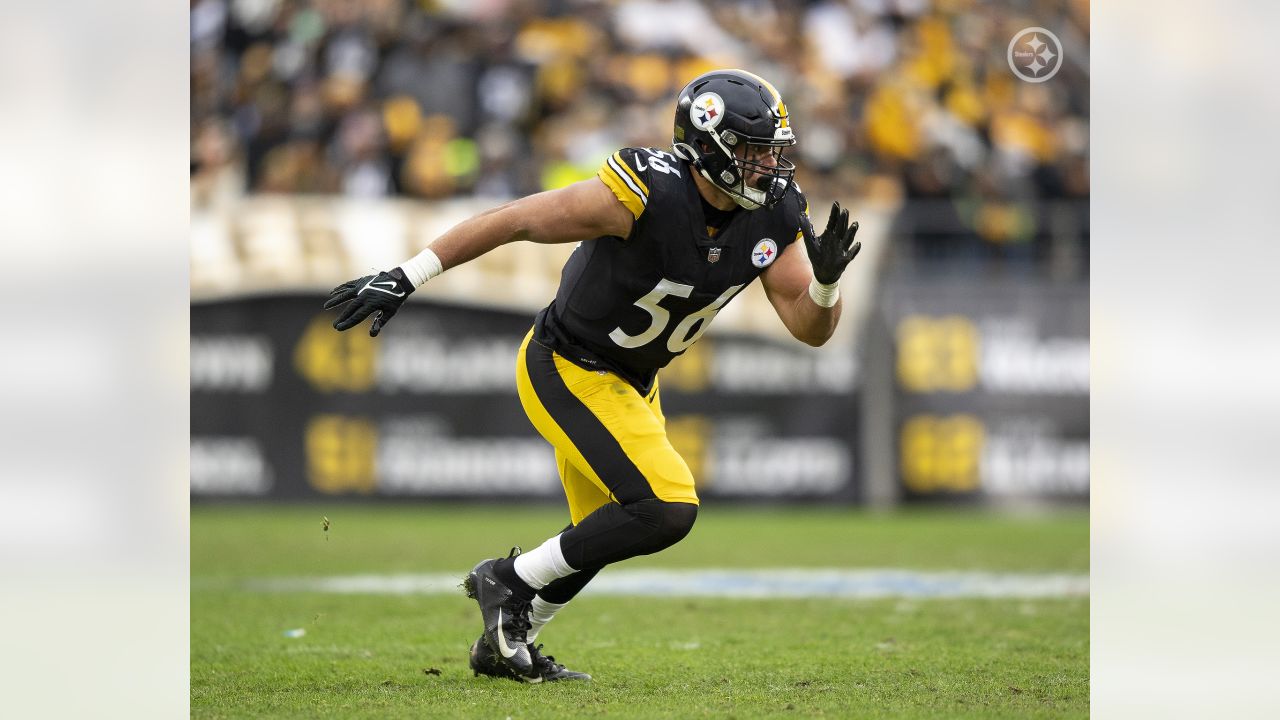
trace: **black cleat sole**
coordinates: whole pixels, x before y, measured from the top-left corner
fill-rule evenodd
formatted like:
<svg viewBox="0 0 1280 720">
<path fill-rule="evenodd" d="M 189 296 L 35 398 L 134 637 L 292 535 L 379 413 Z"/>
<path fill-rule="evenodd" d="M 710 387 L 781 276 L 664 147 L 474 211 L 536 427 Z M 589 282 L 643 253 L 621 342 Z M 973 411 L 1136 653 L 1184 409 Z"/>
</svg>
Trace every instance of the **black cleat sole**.
<svg viewBox="0 0 1280 720">
<path fill-rule="evenodd" d="M 593 680 L 589 674 L 569 670 L 548 657 L 544 658 L 536 650 L 532 653 L 535 657 L 535 674 L 527 676 L 516 673 L 498 659 L 495 653 L 483 635 L 472 644 L 469 654 L 469 662 L 474 677 L 485 676 L 489 678 L 510 680 L 526 684 L 538 684 L 546 682 L 579 682 Z"/>
</svg>

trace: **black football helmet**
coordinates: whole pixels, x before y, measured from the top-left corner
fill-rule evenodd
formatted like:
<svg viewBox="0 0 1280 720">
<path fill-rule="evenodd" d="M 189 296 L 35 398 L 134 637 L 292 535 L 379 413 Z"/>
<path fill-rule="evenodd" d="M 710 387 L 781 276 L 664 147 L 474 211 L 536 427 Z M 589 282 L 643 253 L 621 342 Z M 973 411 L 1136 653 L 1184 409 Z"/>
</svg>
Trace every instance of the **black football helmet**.
<svg viewBox="0 0 1280 720">
<path fill-rule="evenodd" d="M 710 182 L 733 198 L 737 204 L 749 210 L 776 205 L 784 196 L 794 177 L 795 165 L 783 157 L 783 149 L 796 143 L 785 105 L 776 89 L 764 79 L 743 70 L 729 69 L 709 72 L 694 79 L 679 94 L 675 113 L 673 147 L 675 154 L 690 163 Z M 773 156 L 773 164 L 756 161 L 762 151 Z M 736 157 L 735 149 L 746 144 L 746 158 Z M 752 183 L 748 185 L 746 177 L 754 173 Z"/>
</svg>

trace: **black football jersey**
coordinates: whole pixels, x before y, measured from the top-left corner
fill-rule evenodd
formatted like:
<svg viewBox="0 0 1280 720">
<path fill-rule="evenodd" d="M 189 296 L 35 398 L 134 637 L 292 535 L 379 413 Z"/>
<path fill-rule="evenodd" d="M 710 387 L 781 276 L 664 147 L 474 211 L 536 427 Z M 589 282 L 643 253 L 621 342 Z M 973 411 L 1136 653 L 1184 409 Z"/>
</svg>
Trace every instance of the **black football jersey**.
<svg viewBox="0 0 1280 720">
<path fill-rule="evenodd" d="M 637 219 L 628 238 L 605 236 L 580 243 L 566 263 L 555 300 L 538 315 L 534 338 L 581 367 L 614 371 L 647 394 L 657 371 L 698 340 L 720 310 L 766 269 L 800 234 L 800 222 L 807 222 L 807 203 L 795 184 L 776 207 L 739 211 L 711 237 L 691 167 L 670 153 L 652 148 L 627 148 L 613 154 L 597 174 Z"/>
</svg>

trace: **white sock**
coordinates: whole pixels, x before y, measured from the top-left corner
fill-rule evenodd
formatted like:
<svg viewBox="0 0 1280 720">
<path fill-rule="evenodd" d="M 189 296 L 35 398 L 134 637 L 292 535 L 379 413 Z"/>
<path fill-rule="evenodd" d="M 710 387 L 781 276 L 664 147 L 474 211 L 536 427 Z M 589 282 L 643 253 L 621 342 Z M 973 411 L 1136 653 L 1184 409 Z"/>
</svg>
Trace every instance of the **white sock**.
<svg viewBox="0 0 1280 720">
<path fill-rule="evenodd" d="M 535 641 L 539 632 L 555 615 L 559 611 L 567 605 L 567 603 L 552 603 L 536 596 L 531 605 L 530 613 L 531 627 L 527 634 L 527 640 L 531 644 Z"/>
<path fill-rule="evenodd" d="M 514 561 L 514 568 L 517 575 L 535 590 L 540 589 L 556 579 L 572 574 L 577 571 L 568 564 L 563 555 L 560 544 L 560 534 L 551 538 L 532 551 L 518 555 Z"/>
</svg>

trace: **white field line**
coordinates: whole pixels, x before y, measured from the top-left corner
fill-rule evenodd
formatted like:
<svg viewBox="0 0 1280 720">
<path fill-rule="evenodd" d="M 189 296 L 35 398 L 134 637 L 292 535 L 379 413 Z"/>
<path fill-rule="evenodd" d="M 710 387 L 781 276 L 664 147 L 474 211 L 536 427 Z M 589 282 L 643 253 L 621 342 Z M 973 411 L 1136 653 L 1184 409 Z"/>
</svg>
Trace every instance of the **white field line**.
<svg viewBox="0 0 1280 720">
<path fill-rule="evenodd" d="M 897 569 L 784 569 L 605 570 L 583 592 L 588 595 L 756 598 L 1053 598 L 1089 596 L 1089 575 L 1064 573 L 1032 574 L 956 571 L 917 571 Z M 263 592 L 312 592 L 350 594 L 388 594 L 399 595 L 460 593 L 459 584 L 464 573 L 448 574 L 437 573 L 280 578 L 266 578 L 248 581 L 247 589 Z"/>
</svg>

